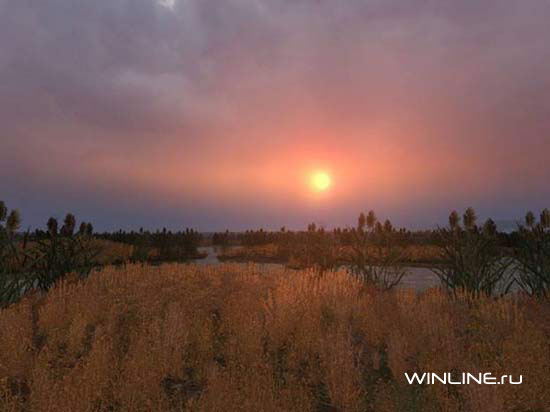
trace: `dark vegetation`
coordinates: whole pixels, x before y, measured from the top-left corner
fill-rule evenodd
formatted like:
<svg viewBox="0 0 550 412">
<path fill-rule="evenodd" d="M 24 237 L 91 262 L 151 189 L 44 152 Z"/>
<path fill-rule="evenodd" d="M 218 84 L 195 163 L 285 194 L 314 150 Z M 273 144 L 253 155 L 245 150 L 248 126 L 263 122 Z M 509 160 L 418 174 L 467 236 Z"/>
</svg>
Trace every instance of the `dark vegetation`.
<svg viewBox="0 0 550 412">
<path fill-rule="evenodd" d="M 183 261 L 190 259 L 204 258 L 205 254 L 200 254 L 197 249 L 200 245 L 203 236 L 198 232 L 192 229 L 188 228 L 182 231 L 173 232 L 164 228 L 160 231 L 153 232 L 141 229 L 137 232 L 133 231 L 127 232 L 121 230 L 113 233 L 103 233 L 98 235 L 99 238 L 131 245 L 133 246 L 132 261 L 150 262 Z"/>
<path fill-rule="evenodd" d="M 462 217 L 455 211 L 450 214 L 448 226 L 432 230 L 412 232 L 402 228 L 397 230 L 389 220 L 379 221 L 373 211 L 359 216 L 357 228 L 338 228 L 328 231 L 311 223 L 305 231 L 289 231 L 283 227 L 278 233 L 261 230 L 239 233 L 216 233 L 212 238 L 213 245 L 239 245 L 243 247 L 224 251 L 219 256 L 221 260 L 272 262 L 282 263 L 293 268 L 315 268 L 320 275 L 343 266 L 351 273 L 366 282 L 382 289 L 390 289 L 398 284 L 405 275 L 407 266 L 422 265 L 430 267 L 439 278 L 443 287 L 453 293 L 458 291 L 470 293 L 474 296 L 504 294 L 518 288 L 530 295 L 549 298 L 550 294 L 550 212 L 546 209 L 542 211 L 538 222 L 532 212 L 527 212 L 524 225 L 518 225 L 517 230 L 510 233 L 499 232 L 493 220 L 489 218 L 479 226 L 475 211 L 469 207 Z"/>
<path fill-rule="evenodd" d="M 514 251 L 514 257 L 516 261 L 518 276 L 514 279 L 524 291 L 525 290 L 528 294 L 548 299 L 550 296 L 550 211 L 546 208 L 541 214 L 538 223 L 535 219 L 534 215 L 530 212 L 526 215 L 526 225 L 519 228 L 517 235 L 520 241 Z"/>
<path fill-rule="evenodd" d="M 503 287 L 512 262 L 511 257 L 507 256 L 503 248 L 499 244 L 496 233 L 496 227 L 493 221 L 489 219 L 481 228 L 476 225 L 476 215 L 473 209 L 469 208 L 464 214 L 461 226 L 459 214 L 453 211 L 449 217 L 449 227 L 438 229 L 438 238 L 442 259 L 445 264 L 433 269 L 445 287 L 455 293 L 459 290 L 465 290 L 475 295 L 484 294 L 488 296 L 492 295 L 499 285 Z M 512 284 L 509 280 L 503 291 L 504 294 Z"/>
<path fill-rule="evenodd" d="M 61 227 L 56 219 L 52 217 L 47 221 L 46 230 L 37 229 L 33 232 L 27 231 L 20 234 L 21 216 L 17 210 L 8 211 L 4 202 L 0 201 L 0 307 L 17 301 L 24 293 L 36 290 L 46 292 L 59 280 L 70 273 L 81 278 L 88 275 L 95 268 L 111 264 L 122 264 L 136 261 L 154 263 L 170 261 L 183 261 L 193 258 L 205 257 L 196 251 L 202 235 L 191 229 L 174 233 L 165 230 L 153 232 L 145 231 L 127 233 L 122 231 L 114 233 L 94 234 L 92 223 L 82 222 L 76 231 L 76 218 L 72 213 L 67 214 Z"/>
<path fill-rule="evenodd" d="M 99 250 L 92 240 L 92 226 L 88 223 L 81 223 L 79 230 L 75 232 L 76 219 L 72 214 L 67 214 L 62 226 L 59 230 L 57 219 L 49 218 L 47 225 L 47 232 L 38 231 L 32 235 L 28 232 L 21 236 L 16 233 L 22 223 L 18 211 L 13 210 L 8 214 L 4 203 L 0 201 L 0 305 L 10 303 L 18 299 L 21 294 L 26 291 L 37 290 L 46 291 L 60 279 L 71 272 L 80 275 L 87 275 L 97 263 L 95 259 L 99 255 Z"/>
<path fill-rule="evenodd" d="M 524 224 L 511 233 L 498 233 L 495 223 L 490 219 L 478 226 L 475 211 L 469 207 L 462 217 L 455 211 L 450 214 L 448 226 L 431 231 L 412 232 L 405 229 L 396 229 L 389 220 L 380 221 L 373 211 L 359 216 L 356 227 L 328 231 L 311 223 L 305 231 L 291 231 L 284 228 L 276 232 L 260 230 L 241 233 L 214 233 L 210 240 L 217 246 L 241 245 L 241 248 L 230 248 L 220 255 L 220 259 L 233 260 L 279 262 L 296 269 L 313 268 L 319 276 L 342 267 L 365 284 L 384 290 L 396 287 L 407 273 L 407 266 L 416 263 L 428 264 L 439 278 L 443 287 L 453 294 L 459 292 L 479 296 L 503 295 L 514 289 L 519 289 L 529 295 L 544 298 L 550 298 L 550 212 L 545 208 L 537 220 L 532 212 L 527 213 Z M 9 212 L 2 201 L 0 209 L 0 299 L 5 304 L 15 301 L 23 292 L 36 289 L 46 291 L 63 276 L 73 273 L 81 277 L 89 274 L 94 267 L 131 262 L 159 263 L 184 261 L 205 257 L 197 251 L 203 239 L 201 234 L 191 229 L 175 232 L 164 229 L 151 232 L 147 230 L 94 234 L 91 223 L 82 222 L 76 231 L 76 218 L 71 214 L 67 214 L 60 228 L 55 218 L 48 219 L 46 230 L 20 233 L 21 219 L 17 210 Z"/>
<path fill-rule="evenodd" d="M 350 271 L 368 284 L 374 285 L 386 290 L 398 285 L 407 272 L 404 265 L 406 259 L 404 250 L 399 243 L 394 240 L 394 230 L 389 220 L 386 220 L 383 226 L 378 222 L 374 212 L 370 211 L 366 217 L 363 213 L 359 216 L 357 229 L 353 231 L 354 238 L 350 262 Z"/>
</svg>

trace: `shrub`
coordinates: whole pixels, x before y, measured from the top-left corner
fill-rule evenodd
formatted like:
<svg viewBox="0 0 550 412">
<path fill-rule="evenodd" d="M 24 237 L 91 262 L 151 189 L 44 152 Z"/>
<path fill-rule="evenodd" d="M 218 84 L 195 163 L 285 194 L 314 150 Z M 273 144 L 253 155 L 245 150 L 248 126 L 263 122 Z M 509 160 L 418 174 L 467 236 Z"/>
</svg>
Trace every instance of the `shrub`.
<svg viewBox="0 0 550 412">
<path fill-rule="evenodd" d="M 319 275 L 322 275 L 329 271 L 333 270 L 337 265 L 338 261 L 338 247 L 331 233 L 327 232 L 323 227 L 318 227 L 312 222 L 308 227 L 307 231 L 294 238 L 291 244 L 290 258 L 295 266 L 303 268 L 314 268 Z"/>
<path fill-rule="evenodd" d="M 526 227 L 522 226 L 518 227 L 518 244 L 515 250 L 515 254 L 517 271 L 516 282 L 528 294 L 546 298 L 550 298 L 550 212 L 546 208 L 541 214 L 540 221 L 537 223 L 532 212 L 528 212 L 526 216 Z"/>
<path fill-rule="evenodd" d="M 21 222 L 18 212 L 12 211 L 7 217 L 5 226 L 0 223 L 0 305 L 7 305 L 19 299 L 22 294 L 35 289 L 46 291 L 61 278 L 72 272 L 82 275 L 88 274 L 96 264 L 95 258 L 99 253 L 99 249 L 94 245 L 91 237 L 80 233 L 74 236 L 75 218 L 71 213 L 67 215 L 61 234 L 57 233 L 57 221 L 51 217 L 48 221 L 48 238 L 30 241 L 28 232 L 20 239 L 16 232 Z M 0 214 L 3 218 L 6 214 L 5 207 L 2 201 Z"/>
<path fill-rule="evenodd" d="M 474 296 L 491 295 L 505 282 L 508 270 L 511 264 L 511 260 L 503 256 L 499 247 L 493 222 L 488 220 L 484 226 L 484 230 L 480 230 L 476 224 L 476 216 L 474 209 L 468 208 L 463 216 L 464 228 L 460 224 L 460 219 L 454 210 L 449 217 L 449 227 L 438 229 L 441 265 L 431 269 L 437 275 L 445 288 L 454 293 L 461 290 Z M 508 289 L 509 285 L 503 289 L 504 294 Z"/>
<path fill-rule="evenodd" d="M 407 272 L 404 262 L 406 256 L 403 248 L 396 244 L 393 238 L 393 227 L 388 219 L 383 226 L 378 222 L 374 212 L 370 211 L 366 217 L 362 212 L 358 219 L 358 226 L 353 232 L 353 241 L 351 247 L 352 250 L 350 258 L 350 272 L 368 284 L 386 290 L 388 290 L 398 285 Z"/>
</svg>

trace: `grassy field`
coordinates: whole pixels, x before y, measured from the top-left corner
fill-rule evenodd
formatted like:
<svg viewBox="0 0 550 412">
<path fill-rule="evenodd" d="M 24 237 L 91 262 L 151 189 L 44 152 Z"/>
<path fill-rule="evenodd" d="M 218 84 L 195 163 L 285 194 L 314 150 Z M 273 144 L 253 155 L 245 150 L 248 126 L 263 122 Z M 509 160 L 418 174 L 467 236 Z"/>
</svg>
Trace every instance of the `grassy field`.
<svg viewBox="0 0 550 412">
<path fill-rule="evenodd" d="M 311 272 L 289 272 L 250 265 L 226 264 L 213 267 L 173 264 L 156 267 L 136 265 L 120 268 L 108 267 L 84 280 L 65 279 L 45 295 L 35 294 L 0 312 L 0 410 L 5 411 L 459 411 L 549 411 L 550 399 L 550 308 L 547 304 L 518 296 L 499 299 L 451 299 L 435 288 L 419 295 L 404 289 L 384 293 L 365 288 L 363 284 L 341 272 L 327 274 L 320 279 Z M 408 385 L 403 372 L 461 372 L 523 375 L 523 385 Z"/>
</svg>

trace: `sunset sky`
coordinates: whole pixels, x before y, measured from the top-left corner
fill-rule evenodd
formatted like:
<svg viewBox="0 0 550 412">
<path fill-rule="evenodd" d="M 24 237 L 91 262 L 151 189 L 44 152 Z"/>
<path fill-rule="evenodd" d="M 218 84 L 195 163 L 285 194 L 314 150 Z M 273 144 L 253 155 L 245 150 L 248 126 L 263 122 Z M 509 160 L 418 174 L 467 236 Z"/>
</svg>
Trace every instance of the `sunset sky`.
<svg viewBox="0 0 550 412">
<path fill-rule="evenodd" d="M 50 215 L 62 218 L 67 211 L 92 222 L 97 229 L 193 227 L 202 231 L 253 228 L 302 228 L 312 221 L 328 226 L 353 224 L 360 211 L 372 209 L 395 224 L 415 228 L 444 223 L 449 211 L 473 206 L 481 218 L 512 219 L 550 205 L 550 2 L 545 0 L 400 0 L 162 0 L 0 0 L 0 199 L 22 212 L 24 227 L 43 226 Z M 320 191 L 312 182 L 314 173 L 325 173 L 331 183 Z"/>
</svg>

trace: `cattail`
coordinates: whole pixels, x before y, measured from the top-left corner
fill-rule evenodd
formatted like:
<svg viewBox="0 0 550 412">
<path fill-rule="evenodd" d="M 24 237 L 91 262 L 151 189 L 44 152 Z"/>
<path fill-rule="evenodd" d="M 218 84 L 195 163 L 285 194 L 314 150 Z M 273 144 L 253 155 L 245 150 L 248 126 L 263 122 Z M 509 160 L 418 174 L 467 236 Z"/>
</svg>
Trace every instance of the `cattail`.
<svg viewBox="0 0 550 412">
<path fill-rule="evenodd" d="M 449 218 L 449 225 L 452 230 L 454 230 L 458 229 L 460 222 L 460 217 L 456 210 L 454 210 L 450 213 Z"/>
<path fill-rule="evenodd" d="M 386 219 L 383 227 L 385 232 L 390 233 L 393 231 L 393 226 L 390 220 L 388 219 Z"/>
<path fill-rule="evenodd" d="M 467 208 L 463 216 L 463 220 L 465 228 L 469 230 L 474 230 L 476 226 L 477 217 L 475 212 L 473 208 L 469 207 L 470 208 Z"/>
<path fill-rule="evenodd" d="M 483 231 L 485 235 L 491 236 L 495 235 L 497 231 L 497 227 L 494 221 L 490 218 L 488 219 L 487 219 L 483 226 Z"/>
<path fill-rule="evenodd" d="M 21 223 L 21 218 L 19 212 L 16 210 L 12 210 L 8 217 L 7 216 L 6 229 L 7 231 L 12 234 L 16 232 L 19 228 Z"/>
<path fill-rule="evenodd" d="M 528 211 L 525 217 L 525 222 L 528 228 L 529 227 L 533 227 L 535 223 L 535 217 L 533 213 L 534 212 Z"/>
<path fill-rule="evenodd" d="M 0 201 L 0 222 L 4 221 L 6 219 L 7 213 L 7 209 L 4 202 L 2 201 Z"/>
<path fill-rule="evenodd" d="M 64 224 L 62 228 L 61 232 L 63 236 L 71 236 L 73 235 L 76 224 L 76 220 L 74 215 L 70 213 L 68 213 L 65 218 L 64 220 Z"/>
<path fill-rule="evenodd" d="M 370 210 L 367 216 L 366 221 L 367 226 L 369 229 L 373 229 L 377 221 L 377 218 L 374 211 L 372 210 Z"/>
<path fill-rule="evenodd" d="M 87 231 L 87 223 L 83 222 L 80 225 L 78 233 L 80 235 L 85 235 Z"/>
<path fill-rule="evenodd" d="M 363 231 L 365 227 L 366 223 L 366 218 L 364 214 L 364 213 L 361 212 L 358 219 L 358 227 L 359 231 Z"/>
<path fill-rule="evenodd" d="M 48 231 L 51 236 L 56 236 L 57 234 L 58 227 L 58 223 L 56 219 L 52 217 L 50 217 L 47 223 L 47 225 Z"/>
</svg>

